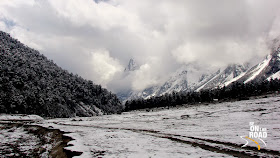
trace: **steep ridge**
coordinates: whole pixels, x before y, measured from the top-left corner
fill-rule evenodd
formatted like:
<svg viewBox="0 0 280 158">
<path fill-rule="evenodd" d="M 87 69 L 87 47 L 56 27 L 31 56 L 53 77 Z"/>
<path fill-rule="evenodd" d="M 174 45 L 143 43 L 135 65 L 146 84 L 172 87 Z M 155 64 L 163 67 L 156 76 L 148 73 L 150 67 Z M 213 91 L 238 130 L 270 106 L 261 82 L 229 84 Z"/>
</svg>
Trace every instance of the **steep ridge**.
<svg viewBox="0 0 280 158">
<path fill-rule="evenodd" d="M 241 74 L 240 76 L 237 76 L 236 82 L 246 83 L 253 82 L 260 82 L 266 80 L 274 79 L 276 78 L 280 78 L 280 47 L 279 47 L 276 49 L 272 50 L 272 53 L 266 56 L 266 57 L 263 61 L 249 69 L 245 74 Z"/>
<path fill-rule="evenodd" d="M 235 64 L 232 64 L 228 66 L 222 71 L 212 78 L 211 78 L 209 82 L 207 82 L 203 85 L 196 89 L 196 91 L 199 91 L 203 89 L 210 89 L 217 88 L 222 86 L 226 86 L 232 82 L 239 76 L 244 74 L 248 68 L 248 66 L 239 65 Z"/>
</svg>

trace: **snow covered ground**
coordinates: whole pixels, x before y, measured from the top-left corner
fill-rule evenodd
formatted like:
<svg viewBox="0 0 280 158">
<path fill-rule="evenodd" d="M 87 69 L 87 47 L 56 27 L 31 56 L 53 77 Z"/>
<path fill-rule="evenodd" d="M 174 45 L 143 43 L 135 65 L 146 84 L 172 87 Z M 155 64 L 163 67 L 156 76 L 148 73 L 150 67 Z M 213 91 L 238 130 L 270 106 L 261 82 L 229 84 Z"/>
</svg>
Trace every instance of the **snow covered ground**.
<svg viewBox="0 0 280 158">
<path fill-rule="evenodd" d="M 251 156 L 264 157 L 280 157 L 279 147 L 280 145 L 280 96 L 266 98 L 234 102 L 229 102 L 205 105 L 205 104 L 171 108 L 169 109 L 154 109 L 149 112 L 145 110 L 139 111 L 127 112 L 120 115 L 109 115 L 90 117 L 62 119 L 54 119 L 44 120 L 38 116 L 16 115 L 0 115 L 0 119 L 6 123 L 10 120 L 32 120 L 33 124 L 43 126 L 49 128 L 56 128 L 66 132 L 71 132 L 66 134 L 75 140 L 68 142 L 68 150 L 83 152 L 79 157 L 142 157 L 227 157 L 247 157 Z M 40 140 L 32 135 L 28 134 L 23 128 L 6 128 L 0 124 L 0 130 L 1 150 L 7 156 L 17 156 L 22 153 L 28 156 L 29 152 L 38 147 Z M 255 140 L 259 143 L 260 149 L 259 151 L 257 144 L 252 141 L 248 140 L 248 147 L 241 148 L 247 142 L 239 137 L 242 136 L 249 136 L 250 128 L 249 123 L 254 121 L 254 125 L 267 129 L 267 138 L 263 138 L 265 144 L 256 138 Z M 13 149 L 13 143 L 17 147 Z"/>
<path fill-rule="evenodd" d="M 12 115 L 4 114 L 0 114 L 0 158 L 13 157 L 45 157 L 43 158 L 50 157 L 65 157 L 69 155 L 78 155 L 79 153 L 64 151 L 63 147 L 65 147 L 67 143 L 72 139 L 66 136 L 63 136 L 64 133 L 56 129 L 51 129 L 36 125 L 31 124 L 38 123 L 45 120 L 41 117 L 36 115 L 10 114 Z"/>
<path fill-rule="evenodd" d="M 1 133 L 0 136 L 0 156 L 1 158 L 8 157 L 31 157 L 33 154 L 34 150 L 38 149 L 40 146 L 40 139 L 33 135 L 26 133 L 28 132 L 23 130 L 25 129 L 21 127 L 15 127 L 7 128 L 0 124 Z"/>
<path fill-rule="evenodd" d="M 31 122 L 42 121 L 43 119 L 43 118 L 37 115 L 33 115 L 17 114 L 0 114 L 0 121 L 27 121 Z"/>
<path fill-rule="evenodd" d="M 84 118 L 60 119 L 54 119 L 46 120 L 39 125 L 48 127 L 51 126 L 67 132 L 72 132 L 67 134 L 76 140 L 69 142 L 74 145 L 66 148 L 75 151 L 81 151 L 84 153 L 79 157 L 177 157 L 227 157 L 236 156 L 240 157 L 251 156 L 280 157 L 279 149 L 280 145 L 280 96 L 273 97 L 251 100 L 204 105 L 189 106 L 167 109 L 156 109 L 150 112 L 142 111 L 127 112 L 120 115 L 108 115 Z M 262 128 L 267 128 L 268 137 L 263 139 L 267 146 L 257 139 L 260 146 L 260 150 L 257 149 L 257 144 L 249 140 L 248 147 L 241 148 L 246 142 L 239 136 L 249 136 L 250 127 L 248 122 L 252 122 Z"/>
</svg>

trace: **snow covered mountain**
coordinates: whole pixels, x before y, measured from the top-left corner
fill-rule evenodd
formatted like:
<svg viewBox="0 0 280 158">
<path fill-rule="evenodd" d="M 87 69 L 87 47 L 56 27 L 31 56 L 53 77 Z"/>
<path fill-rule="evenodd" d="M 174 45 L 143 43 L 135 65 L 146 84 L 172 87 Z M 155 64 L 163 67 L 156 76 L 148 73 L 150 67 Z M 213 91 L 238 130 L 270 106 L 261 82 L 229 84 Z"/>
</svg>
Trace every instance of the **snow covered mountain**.
<svg viewBox="0 0 280 158">
<path fill-rule="evenodd" d="M 204 70 L 206 69 L 192 64 L 188 64 L 183 66 L 176 71 L 165 83 L 157 88 L 156 93 L 153 94 L 153 96 L 157 96 L 162 95 L 168 93 L 172 93 L 174 90 L 175 92 L 188 91 L 193 90 L 210 80 L 217 72 L 212 70 Z"/>
<path fill-rule="evenodd" d="M 139 69 L 139 67 L 135 61 L 133 60 L 135 59 L 130 59 L 128 64 L 126 68 L 125 67 L 124 72 L 134 71 L 138 69 Z"/>
<path fill-rule="evenodd" d="M 224 86 L 226 86 L 233 82 L 237 80 L 240 75 L 243 75 L 246 71 L 248 69 L 248 65 L 244 65 L 232 64 L 228 66 L 221 71 L 221 68 L 218 72 L 218 73 L 207 82 L 195 90 L 198 91 L 199 91 L 203 89 L 210 89 L 219 87 Z"/>
<path fill-rule="evenodd" d="M 253 81 L 260 81 L 273 79 L 280 78 L 280 47 L 275 47 L 274 45 L 272 53 L 267 56 L 263 61 L 253 67 L 249 67 L 249 64 L 239 65 L 241 64 L 231 64 L 223 68 L 216 70 L 208 70 L 204 67 L 200 67 L 193 64 L 184 65 L 169 77 L 163 84 L 150 87 L 147 88 L 142 91 L 134 92 L 136 91 L 131 91 L 124 97 L 121 98 L 124 100 L 128 99 L 143 98 L 148 98 L 154 96 L 158 96 L 163 95 L 167 93 L 177 92 L 194 91 L 199 91 L 205 89 L 211 89 L 220 87 L 227 86 L 234 82 L 240 82 L 247 83 Z M 135 62 L 131 59 L 125 71 L 135 70 L 136 66 Z"/>
<path fill-rule="evenodd" d="M 183 66 L 179 69 L 165 82 L 162 85 L 150 87 L 140 92 L 132 93 L 130 99 L 142 97 L 147 98 L 154 96 L 158 96 L 163 95 L 167 93 L 177 92 L 192 91 L 199 91 L 203 89 L 215 88 L 221 86 L 229 84 L 235 78 L 244 73 L 248 68 L 248 67 L 236 64 L 232 64 L 228 66 L 223 69 L 215 70 L 205 70 L 205 68 L 198 67 L 191 64 Z"/>
<path fill-rule="evenodd" d="M 136 63 L 134 59 L 131 58 L 128 63 L 124 70 L 122 76 L 123 74 L 123 79 L 131 77 L 131 73 L 132 74 L 141 67 Z M 123 90 L 116 93 L 116 94 L 121 101 L 127 100 L 131 96 L 133 95 L 133 90 L 129 88 L 125 89 L 123 89 Z"/>
<path fill-rule="evenodd" d="M 241 82 L 247 83 L 255 81 L 260 81 L 274 79 L 276 78 L 280 78 L 280 47 L 277 47 L 279 48 L 273 50 L 271 54 L 267 55 L 265 59 L 261 62 L 258 64 L 254 66 L 243 74 L 237 77 L 236 81 Z"/>
</svg>

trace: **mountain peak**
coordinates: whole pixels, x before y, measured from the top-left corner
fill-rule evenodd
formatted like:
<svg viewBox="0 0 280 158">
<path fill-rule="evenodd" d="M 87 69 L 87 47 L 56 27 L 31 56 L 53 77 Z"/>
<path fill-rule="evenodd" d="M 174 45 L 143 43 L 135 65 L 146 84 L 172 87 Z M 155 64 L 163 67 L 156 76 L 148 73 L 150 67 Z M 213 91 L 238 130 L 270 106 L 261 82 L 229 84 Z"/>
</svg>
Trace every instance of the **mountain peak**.
<svg viewBox="0 0 280 158">
<path fill-rule="evenodd" d="M 135 60 L 131 58 L 129 61 L 129 62 L 127 66 L 124 71 L 125 72 L 131 71 L 135 71 L 135 70 L 139 69 L 139 67 L 135 61 L 133 61 Z"/>
</svg>

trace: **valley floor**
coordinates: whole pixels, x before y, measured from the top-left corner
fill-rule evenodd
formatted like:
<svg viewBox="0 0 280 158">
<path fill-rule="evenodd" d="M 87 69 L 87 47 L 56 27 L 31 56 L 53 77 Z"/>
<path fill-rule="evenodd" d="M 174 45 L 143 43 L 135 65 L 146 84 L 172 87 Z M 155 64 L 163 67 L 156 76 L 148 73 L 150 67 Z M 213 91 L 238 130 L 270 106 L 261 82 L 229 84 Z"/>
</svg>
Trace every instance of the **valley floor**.
<svg viewBox="0 0 280 158">
<path fill-rule="evenodd" d="M 42 120 L 35 125 L 58 129 L 70 133 L 66 134 L 74 139 L 67 144 L 74 144 L 65 148 L 68 150 L 83 152 L 79 157 L 162 157 L 245 157 L 280 157 L 279 147 L 280 145 L 280 96 L 251 100 L 204 105 L 189 106 L 167 109 L 158 109 L 153 111 L 147 112 L 143 110 L 124 113 L 120 115 L 110 115 L 82 118 L 56 119 Z M 267 138 L 263 138 L 264 143 L 258 139 L 253 139 L 259 144 L 247 139 L 249 144 L 245 147 L 242 147 L 247 141 L 239 136 L 249 136 L 250 128 L 249 122 L 254 122 L 254 125 L 267 129 Z M 1 130 L 0 136 L 3 135 Z M 258 144 L 260 149 L 258 151 Z"/>
</svg>

